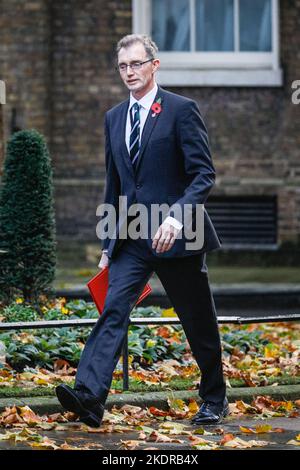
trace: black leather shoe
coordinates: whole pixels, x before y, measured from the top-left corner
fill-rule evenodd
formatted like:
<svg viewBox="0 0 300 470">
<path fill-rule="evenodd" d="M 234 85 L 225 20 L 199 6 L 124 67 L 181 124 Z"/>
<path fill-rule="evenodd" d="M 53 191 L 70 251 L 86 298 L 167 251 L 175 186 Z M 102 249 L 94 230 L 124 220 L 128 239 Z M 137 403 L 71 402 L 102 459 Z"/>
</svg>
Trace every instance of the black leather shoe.
<svg viewBox="0 0 300 470">
<path fill-rule="evenodd" d="M 215 403 L 208 401 L 203 402 L 198 411 L 192 419 L 190 423 L 198 425 L 207 424 L 217 424 L 221 423 L 223 419 L 229 414 L 229 406 L 227 398 L 225 398 L 223 403 Z"/>
<path fill-rule="evenodd" d="M 64 408 L 68 411 L 73 412 L 79 416 L 81 421 L 91 427 L 100 427 L 104 412 L 104 405 L 99 402 L 94 398 L 83 392 L 75 390 L 65 384 L 61 384 L 56 387 L 56 394 L 59 401 Z"/>
</svg>

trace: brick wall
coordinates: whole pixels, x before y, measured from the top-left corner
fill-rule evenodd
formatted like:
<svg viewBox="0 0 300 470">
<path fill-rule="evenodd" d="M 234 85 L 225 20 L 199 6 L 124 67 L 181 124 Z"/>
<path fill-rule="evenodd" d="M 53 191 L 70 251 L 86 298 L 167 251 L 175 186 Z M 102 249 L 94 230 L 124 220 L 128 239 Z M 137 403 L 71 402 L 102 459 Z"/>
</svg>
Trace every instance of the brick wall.
<svg viewBox="0 0 300 470">
<path fill-rule="evenodd" d="M 106 110 L 127 97 L 127 92 L 113 68 L 114 47 L 120 36 L 131 32 L 131 0 L 121 2 L 98 0 L 67 0 L 63 2 L 56 0 L 0 0 L 0 4 L 5 14 L 0 15 L 0 75 L 7 83 L 7 104 L 5 108 L 5 130 L 9 136 L 14 108 L 16 112 L 16 127 L 35 127 L 45 135 L 49 143 L 54 169 L 58 237 L 95 241 L 96 207 L 102 200 L 104 171 L 103 136 L 103 117 Z M 291 82 L 300 78 L 300 0 L 284 0 L 281 4 L 280 26 L 281 32 L 281 62 L 284 72 L 284 86 L 280 88 L 215 88 L 209 87 L 169 88 L 170 90 L 197 99 L 208 127 L 214 161 L 217 172 L 217 183 L 213 194 L 266 194 L 277 195 L 279 212 L 279 240 L 298 240 L 300 231 L 300 161 L 299 157 L 300 139 L 300 107 L 291 103 Z"/>
<path fill-rule="evenodd" d="M 39 0 L 22 1 L 18 0 L 0 0 L 0 78 L 6 82 L 7 104 L 5 108 L 5 134 L 9 136 L 12 124 L 16 128 L 35 127 L 50 138 L 49 89 L 51 81 L 51 75 L 49 53 L 51 41 L 49 32 L 50 30 L 48 2 Z"/>
</svg>

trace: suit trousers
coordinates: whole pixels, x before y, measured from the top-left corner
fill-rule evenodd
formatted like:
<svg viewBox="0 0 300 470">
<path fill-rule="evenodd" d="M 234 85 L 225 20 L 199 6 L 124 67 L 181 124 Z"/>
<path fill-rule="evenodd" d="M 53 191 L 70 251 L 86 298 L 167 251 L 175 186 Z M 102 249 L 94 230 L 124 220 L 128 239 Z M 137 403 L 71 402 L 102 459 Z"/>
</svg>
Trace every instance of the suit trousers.
<svg viewBox="0 0 300 470">
<path fill-rule="evenodd" d="M 149 278 L 155 272 L 160 280 L 180 320 L 193 355 L 201 372 L 201 379 L 199 389 L 199 395 L 203 400 L 217 403 L 224 400 L 226 393 L 226 385 L 224 380 L 222 364 L 222 352 L 215 307 L 209 284 L 205 253 L 196 254 L 183 257 L 167 258 L 157 256 L 147 247 L 146 240 L 142 239 L 134 240 L 126 239 L 116 256 L 110 260 L 109 269 L 109 285 L 103 312 L 99 318 L 90 335 L 82 352 L 76 375 L 75 390 L 81 390 L 94 396 L 104 404 L 110 389 L 114 370 L 119 360 L 128 328 L 130 313 Z"/>
</svg>

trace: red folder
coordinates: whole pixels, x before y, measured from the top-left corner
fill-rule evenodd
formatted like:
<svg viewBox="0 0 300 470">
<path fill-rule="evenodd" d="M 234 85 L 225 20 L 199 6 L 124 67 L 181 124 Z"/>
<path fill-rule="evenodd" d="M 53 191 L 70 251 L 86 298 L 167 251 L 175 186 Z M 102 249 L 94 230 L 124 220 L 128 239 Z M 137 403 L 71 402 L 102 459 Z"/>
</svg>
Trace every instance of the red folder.
<svg viewBox="0 0 300 470">
<path fill-rule="evenodd" d="M 108 268 L 109 267 L 105 267 L 89 281 L 88 281 L 87 285 L 94 302 L 100 314 L 103 312 L 104 305 L 109 283 Z M 146 297 L 150 294 L 152 290 L 149 284 L 147 283 L 143 291 L 135 304 L 138 304 Z"/>
</svg>

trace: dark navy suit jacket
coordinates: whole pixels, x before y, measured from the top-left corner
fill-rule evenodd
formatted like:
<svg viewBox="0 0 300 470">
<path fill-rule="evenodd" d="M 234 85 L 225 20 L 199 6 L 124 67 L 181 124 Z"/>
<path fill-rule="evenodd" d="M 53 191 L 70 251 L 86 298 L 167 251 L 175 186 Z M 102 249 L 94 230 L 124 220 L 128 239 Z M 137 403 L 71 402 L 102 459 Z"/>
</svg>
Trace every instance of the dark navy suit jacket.
<svg viewBox="0 0 300 470">
<path fill-rule="evenodd" d="M 115 205 L 117 213 L 117 238 L 104 239 L 102 243 L 102 249 L 108 249 L 108 257 L 113 259 L 124 241 L 118 237 L 125 218 L 118 214 L 119 196 L 127 196 L 128 207 L 135 203 L 144 203 L 149 209 L 152 203 L 160 204 L 165 203 L 171 205 L 176 203 L 181 205 L 191 204 L 194 209 L 195 204 L 204 204 L 215 181 L 215 171 L 210 152 L 207 131 L 196 102 L 190 99 L 165 90 L 159 86 L 155 100 L 161 98 L 161 112 L 153 117 L 150 109 L 143 130 L 137 166 L 134 172 L 125 141 L 125 130 L 129 99 L 117 105 L 108 111 L 105 116 L 105 142 L 106 184 L 104 202 Z M 200 250 L 187 250 L 185 234 L 185 226 L 182 230 L 182 238 L 176 239 L 174 245 L 169 251 L 158 254 L 153 250 L 151 236 L 147 240 L 148 248 L 158 257 L 180 257 L 218 249 L 222 244 L 205 209 L 204 214 L 204 244 Z M 174 216 L 176 212 L 172 212 L 168 215 Z"/>
</svg>

